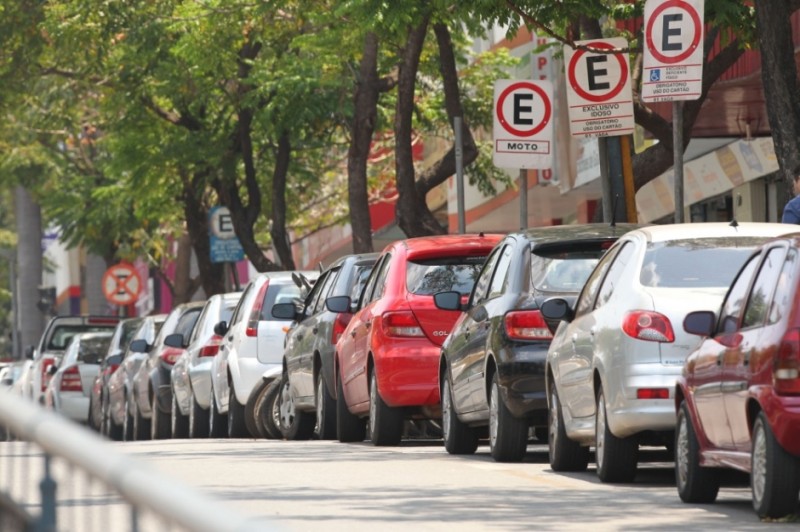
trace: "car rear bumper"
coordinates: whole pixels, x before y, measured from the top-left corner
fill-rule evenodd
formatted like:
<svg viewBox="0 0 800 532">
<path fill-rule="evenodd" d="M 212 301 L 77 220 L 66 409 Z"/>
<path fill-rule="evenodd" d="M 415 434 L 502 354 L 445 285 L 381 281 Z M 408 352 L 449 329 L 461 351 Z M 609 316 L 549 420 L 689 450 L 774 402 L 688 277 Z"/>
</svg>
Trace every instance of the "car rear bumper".
<svg viewBox="0 0 800 532">
<path fill-rule="evenodd" d="M 547 356 L 548 344 L 529 344 L 515 347 L 498 353 L 497 369 L 498 382 L 503 399 L 507 407 L 513 416 L 520 418 L 530 418 L 533 424 L 544 425 L 547 421 L 547 399 L 545 375 L 545 365 Z"/>
<path fill-rule="evenodd" d="M 772 389 L 766 399 L 762 398 L 762 406 L 770 424 L 772 430 L 778 442 L 788 453 L 800 457 L 800 439 L 798 435 L 800 431 L 800 396 L 794 396 L 776 395 Z"/>
<path fill-rule="evenodd" d="M 607 408 L 607 418 L 611 432 L 618 437 L 625 437 L 644 431 L 670 431 L 675 429 L 676 417 L 674 397 L 677 380 L 680 375 L 682 367 L 675 365 L 659 364 L 639 364 L 627 366 L 621 379 L 617 380 L 610 376 L 603 384 Z M 666 390 L 667 399 L 638 399 L 639 390 L 656 389 Z"/>
<path fill-rule="evenodd" d="M 421 406 L 438 404 L 440 400 L 438 382 L 438 366 L 441 347 L 427 343 L 412 342 L 402 345 L 385 349 L 376 354 L 375 361 L 379 388 L 382 399 L 390 406 Z"/>
<path fill-rule="evenodd" d="M 88 422 L 89 406 L 89 397 L 85 396 L 81 393 L 77 392 L 72 393 L 68 392 L 61 392 L 59 399 L 59 412 L 70 419 L 79 423 L 85 424 Z"/>
</svg>

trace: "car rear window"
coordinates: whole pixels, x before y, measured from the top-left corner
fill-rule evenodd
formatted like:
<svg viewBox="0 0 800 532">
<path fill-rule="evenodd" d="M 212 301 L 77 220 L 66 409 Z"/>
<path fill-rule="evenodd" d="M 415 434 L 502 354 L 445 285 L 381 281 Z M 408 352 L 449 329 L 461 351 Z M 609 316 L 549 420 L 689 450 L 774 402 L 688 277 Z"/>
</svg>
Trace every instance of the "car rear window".
<svg viewBox="0 0 800 532">
<path fill-rule="evenodd" d="M 291 319 L 287 320 L 276 318 L 272 316 L 271 311 L 273 305 L 283 303 L 297 303 L 302 304 L 303 300 L 300 288 L 294 284 L 277 284 L 271 283 L 268 287 L 264 302 L 261 308 L 260 320 L 271 321 L 291 321 Z"/>
<path fill-rule="evenodd" d="M 486 257 L 482 256 L 465 257 L 444 258 L 412 261 L 407 263 L 407 274 L 406 278 L 407 290 L 411 293 L 419 295 L 431 295 L 445 291 L 457 291 L 463 294 L 470 294 Z"/>
<path fill-rule="evenodd" d="M 534 252 L 531 261 L 531 276 L 532 284 L 538 291 L 557 292 L 580 292 L 586 281 L 605 250 L 598 247 L 594 249 Z"/>
<path fill-rule="evenodd" d="M 46 349 L 49 350 L 64 350 L 67 346 L 72 338 L 77 334 L 87 332 L 98 332 L 109 331 L 113 327 L 105 326 L 87 325 L 66 325 L 57 327 L 53 332 Z"/>
<path fill-rule="evenodd" d="M 104 356 L 108 349 L 111 339 L 110 335 L 109 337 L 82 338 L 79 347 L 78 360 L 87 364 L 98 364 L 102 361 Z"/>
<path fill-rule="evenodd" d="M 651 243 L 646 250 L 640 273 L 640 284 L 649 287 L 729 287 L 737 273 L 755 248 L 763 242 L 765 238 L 733 238 L 727 237 L 717 239 L 687 240 Z"/>
</svg>

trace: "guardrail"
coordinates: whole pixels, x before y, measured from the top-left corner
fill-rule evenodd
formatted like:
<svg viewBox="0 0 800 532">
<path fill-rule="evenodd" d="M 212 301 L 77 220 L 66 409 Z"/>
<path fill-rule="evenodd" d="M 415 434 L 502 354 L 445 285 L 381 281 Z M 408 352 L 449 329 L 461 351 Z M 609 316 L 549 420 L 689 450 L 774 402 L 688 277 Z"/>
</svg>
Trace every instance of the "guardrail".
<svg viewBox="0 0 800 532">
<path fill-rule="evenodd" d="M 191 488 L 164 476 L 144 462 L 122 452 L 111 442 L 68 420 L 6 390 L 0 388 L 0 431 L 4 430 L 10 441 L 0 442 L 0 530 L 34 532 L 79 531 L 119 531 L 144 532 L 154 530 L 185 530 L 195 532 L 246 532 L 277 529 L 252 518 L 235 513 L 221 503 Z"/>
</svg>

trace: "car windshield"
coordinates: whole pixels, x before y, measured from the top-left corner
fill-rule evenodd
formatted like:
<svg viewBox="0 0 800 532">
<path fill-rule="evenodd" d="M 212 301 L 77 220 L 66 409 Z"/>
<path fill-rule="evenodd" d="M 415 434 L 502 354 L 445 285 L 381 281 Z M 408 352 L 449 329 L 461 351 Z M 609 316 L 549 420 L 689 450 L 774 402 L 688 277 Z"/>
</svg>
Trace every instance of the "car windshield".
<svg viewBox="0 0 800 532">
<path fill-rule="evenodd" d="M 544 255 L 533 253 L 531 263 L 531 276 L 532 284 L 537 290 L 551 292 L 579 292 L 585 283 L 604 251 L 599 249 L 594 251 L 579 251 L 573 252 L 569 251 Z"/>
<path fill-rule="evenodd" d="M 640 273 L 640 284 L 649 287 L 667 287 L 671 288 L 692 287 L 728 287 L 741 267 L 754 249 L 763 242 L 764 238 L 736 238 L 727 237 L 711 239 L 658 242 L 649 244 L 645 254 Z"/>
<path fill-rule="evenodd" d="M 454 257 L 408 262 L 406 279 L 407 289 L 410 293 L 421 295 L 431 295 L 445 291 L 457 291 L 463 294 L 470 293 L 479 274 L 486 257 Z"/>
</svg>

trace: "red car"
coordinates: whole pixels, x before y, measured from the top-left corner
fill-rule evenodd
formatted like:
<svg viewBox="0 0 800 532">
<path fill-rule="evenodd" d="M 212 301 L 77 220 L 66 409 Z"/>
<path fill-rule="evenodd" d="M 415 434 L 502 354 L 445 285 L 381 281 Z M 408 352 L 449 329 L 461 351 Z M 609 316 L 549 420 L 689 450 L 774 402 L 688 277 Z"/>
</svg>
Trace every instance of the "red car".
<svg viewBox="0 0 800 532">
<path fill-rule="evenodd" d="M 680 497 L 684 502 L 707 503 L 716 499 L 720 483 L 720 468 L 733 468 L 749 473 L 754 510 L 762 517 L 782 518 L 797 511 L 800 488 L 800 304 L 800 236 L 793 235 L 771 241 L 756 252 L 742 268 L 727 294 L 718 315 L 710 310 L 687 313 L 684 323 L 685 331 L 706 337 L 688 357 L 675 394 L 678 417 L 675 444 L 677 486 Z"/>
<path fill-rule="evenodd" d="M 432 296 L 441 291 L 457 291 L 468 296 L 487 256 L 503 235 L 449 235 L 406 239 L 387 246 L 378 259 L 355 307 L 347 296 L 327 298 L 328 309 L 337 312 L 355 312 L 337 344 L 334 359 L 334 371 L 337 389 L 337 437 L 341 442 L 362 441 L 366 434 L 366 420 L 370 421 L 370 440 L 376 445 L 396 445 L 401 441 L 405 418 L 430 419 L 441 417 L 438 381 L 438 365 L 441 346 L 461 312 L 438 310 Z"/>
</svg>

